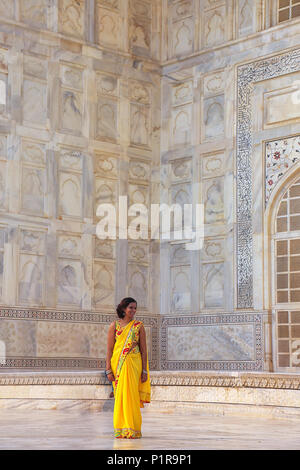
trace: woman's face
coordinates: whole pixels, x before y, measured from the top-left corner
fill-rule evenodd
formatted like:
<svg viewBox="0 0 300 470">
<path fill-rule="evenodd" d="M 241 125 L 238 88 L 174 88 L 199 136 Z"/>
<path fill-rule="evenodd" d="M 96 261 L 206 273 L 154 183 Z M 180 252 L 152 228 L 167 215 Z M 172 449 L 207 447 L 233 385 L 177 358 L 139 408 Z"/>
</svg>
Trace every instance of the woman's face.
<svg viewBox="0 0 300 470">
<path fill-rule="evenodd" d="M 129 319 L 131 320 L 133 319 L 136 312 L 137 304 L 135 302 L 131 302 L 126 308 L 124 311 L 125 312 L 125 316 L 129 321 Z"/>
</svg>

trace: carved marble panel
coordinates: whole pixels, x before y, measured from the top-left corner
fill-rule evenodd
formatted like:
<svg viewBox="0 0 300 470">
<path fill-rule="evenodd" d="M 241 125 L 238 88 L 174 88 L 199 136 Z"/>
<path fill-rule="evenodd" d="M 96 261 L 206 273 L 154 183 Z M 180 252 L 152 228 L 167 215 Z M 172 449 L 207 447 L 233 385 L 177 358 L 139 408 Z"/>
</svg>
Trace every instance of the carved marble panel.
<svg viewBox="0 0 300 470">
<path fill-rule="evenodd" d="M 24 162 L 35 165 L 40 166 L 44 166 L 46 162 L 46 155 L 45 144 L 41 142 L 28 140 L 26 139 L 22 139 L 21 150 L 21 158 Z"/>
<path fill-rule="evenodd" d="M 22 229 L 20 231 L 19 243 L 19 247 L 22 252 L 31 252 L 37 254 L 41 254 L 45 253 L 46 245 L 46 233 L 42 232 L 34 231 Z"/>
<path fill-rule="evenodd" d="M 191 308 L 191 298 L 192 294 L 191 289 L 191 266 L 174 266 L 170 268 L 171 274 L 171 312 L 189 311 Z"/>
<path fill-rule="evenodd" d="M 22 165 L 21 174 L 21 209 L 34 214 L 42 216 L 44 215 L 45 199 L 47 189 L 46 170 L 42 168 L 36 168 Z"/>
<path fill-rule="evenodd" d="M 201 257 L 203 261 L 210 261 L 224 259 L 225 255 L 225 239 L 223 238 L 215 238 L 217 239 L 212 239 L 204 240 L 203 248 L 201 252 Z"/>
<path fill-rule="evenodd" d="M 201 157 L 202 163 L 202 178 L 210 178 L 216 176 L 222 175 L 224 171 L 224 153 L 217 153 L 219 154 L 206 155 Z"/>
<path fill-rule="evenodd" d="M 23 86 L 23 120 L 28 122 L 45 126 L 47 117 L 47 84 L 27 79 L 24 79 Z"/>
<path fill-rule="evenodd" d="M 67 65 L 61 65 L 60 69 L 61 77 L 61 81 L 63 85 L 67 87 L 76 89 L 81 90 L 83 89 L 83 72 L 81 68 L 74 67 Z"/>
<path fill-rule="evenodd" d="M 178 145 L 186 145 L 191 143 L 191 137 L 192 109 L 191 105 L 186 105 L 173 109 L 172 114 L 171 135 L 170 137 L 171 145 L 175 146 Z"/>
<path fill-rule="evenodd" d="M 136 184 L 130 184 L 132 183 L 128 184 L 128 201 L 129 205 L 136 204 L 143 204 L 148 208 L 149 208 L 150 196 L 149 191 L 149 187 Z"/>
<path fill-rule="evenodd" d="M 255 32 L 256 21 L 256 3 L 252 0 L 238 0 L 237 10 L 238 18 L 237 23 L 238 21 L 238 32 L 239 36 L 244 36 L 249 35 Z"/>
<path fill-rule="evenodd" d="M 96 176 L 95 179 L 95 211 L 96 211 L 98 204 L 106 203 L 115 204 L 117 201 L 117 184 L 115 181 L 111 180 L 107 180 Z"/>
<path fill-rule="evenodd" d="M 194 20 L 191 18 L 186 18 L 183 20 L 173 24 L 171 33 L 172 41 L 172 55 L 175 56 L 188 55 L 192 53 L 194 49 Z"/>
<path fill-rule="evenodd" d="M 86 358 L 105 357 L 106 353 L 105 351 L 106 343 L 102 339 L 107 337 L 108 325 L 80 323 L 71 323 L 47 321 L 48 322 L 38 322 L 36 328 L 36 353 L 37 357 L 48 357 L 53 358 L 58 357 L 73 358 L 88 357 Z"/>
<path fill-rule="evenodd" d="M 225 79 L 225 73 L 223 70 L 211 74 L 205 75 L 203 79 L 203 93 L 205 97 L 219 94 L 224 91 Z"/>
<path fill-rule="evenodd" d="M 96 77 L 96 81 L 97 93 L 100 94 L 117 97 L 119 94 L 119 81 L 117 76 L 108 74 L 98 73 L 97 73 Z"/>
<path fill-rule="evenodd" d="M 193 100 L 193 83 L 192 81 L 188 81 L 181 84 L 172 87 L 172 102 L 173 106 L 176 106 L 192 102 Z"/>
<path fill-rule="evenodd" d="M 45 260 L 44 256 L 38 256 L 31 254 L 20 253 L 19 257 L 18 276 L 18 302 L 24 304 L 43 304 L 43 286 L 45 274 Z"/>
<path fill-rule="evenodd" d="M 172 327 L 168 328 L 168 344 L 167 357 L 174 361 L 251 361 L 255 360 L 255 332 L 252 324 L 248 324 L 238 325 L 234 324 L 232 325 L 207 325 L 187 326 L 181 328 Z"/>
<path fill-rule="evenodd" d="M 185 249 L 185 244 L 181 244 L 175 243 L 177 244 L 171 244 L 170 247 L 170 262 L 172 266 L 190 265 L 191 263 L 191 251 Z"/>
<path fill-rule="evenodd" d="M 82 151 L 75 148 L 68 148 L 62 147 L 61 146 L 59 155 L 58 164 L 60 169 L 65 169 L 72 170 L 75 172 L 81 172 L 83 167 L 83 162 L 84 156 L 82 153 Z"/>
<path fill-rule="evenodd" d="M 203 199 L 205 207 L 204 213 L 205 219 L 205 223 L 210 224 L 208 223 L 224 222 L 224 178 L 215 178 L 217 179 L 208 180 L 204 181 L 203 186 Z"/>
<path fill-rule="evenodd" d="M 57 305 L 73 305 L 80 306 L 81 300 L 81 280 L 82 276 L 81 271 L 81 260 L 64 259 L 60 258 L 57 261 Z"/>
<path fill-rule="evenodd" d="M 149 291 L 148 293 L 149 285 L 149 267 L 139 264 L 128 263 L 128 296 L 135 298 L 139 309 L 147 309 L 149 300 L 148 299 Z"/>
<path fill-rule="evenodd" d="M 217 44 L 224 43 L 226 40 L 226 24 L 227 20 L 226 11 L 226 6 L 221 6 L 223 7 L 216 8 L 210 11 L 204 13 L 203 17 L 204 43 L 205 46 L 213 46 Z"/>
<path fill-rule="evenodd" d="M 224 95 L 216 96 L 216 97 L 204 99 L 203 105 L 204 119 L 204 139 L 209 139 L 224 135 L 224 105 L 225 107 L 224 98 Z"/>
<path fill-rule="evenodd" d="M 80 236 L 76 236 L 69 234 L 61 234 L 59 233 L 57 237 L 57 252 L 58 256 L 63 257 L 72 257 L 76 256 L 79 257 L 82 255 L 81 246 L 81 238 Z"/>
<path fill-rule="evenodd" d="M 113 142 L 117 141 L 119 137 L 118 126 L 118 102 L 115 100 L 99 96 L 97 106 L 96 134 L 96 139 Z"/>
<path fill-rule="evenodd" d="M 145 56 L 151 56 L 151 22 L 139 17 L 131 16 L 129 23 L 129 43 L 130 51 L 135 54 L 139 54 Z"/>
<path fill-rule="evenodd" d="M 135 146 L 148 147 L 151 145 L 151 125 L 150 108 L 147 106 L 135 104 L 131 103 L 130 108 L 130 140 L 131 144 Z"/>
<path fill-rule="evenodd" d="M 25 54 L 24 53 L 23 60 L 23 71 L 25 76 L 31 77 L 38 78 L 42 80 L 46 80 L 47 78 L 47 62 L 45 61 L 40 58 Z"/>
<path fill-rule="evenodd" d="M 98 40 L 99 44 L 108 47 L 119 48 L 120 44 L 121 32 L 121 22 L 119 14 L 109 10 L 102 8 L 98 7 L 97 11 L 98 33 Z"/>
<path fill-rule="evenodd" d="M 130 10 L 131 12 L 134 16 L 138 16 L 144 18 L 151 19 L 152 15 L 152 7 L 151 2 L 147 1 L 137 0 L 130 0 Z"/>
<path fill-rule="evenodd" d="M 151 104 L 151 89 L 149 85 L 144 82 L 138 81 L 130 81 L 129 88 L 129 95 L 131 102 L 139 103 L 149 105 Z"/>
<path fill-rule="evenodd" d="M 112 9 L 119 10 L 120 6 L 120 0 L 97 0 L 97 3 L 99 6 L 102 5 L 107 8 Z"/>
<path fill-rule="evenodd" d="M 183 0 L 185 1 L 178 2 L 171 5 L 171 10 L 172 20 L 173 22 L 184 19 L 184 18 L 193 16 L 194 12 L 194 4 L 193 0 Z"/>
<path fill-rule="evenodd" d="M 94 165 L 94 173 L 102 177 L 115 178 L 119 177 L 118 176 L 118 158 L 114 157 L 109 154 L 95 154 Z"/>
<path fill-rule="evenodd" d="M 143 183 L 145 182 L 149 182 L 150 181 L 151 171 L 151 167 L 149 163 L 141 160 L 131 159 L 129 165 L 129 179 L 131 179 L 135 181 L 135 182 L 139 181 Z"/>
<path fill-rule="evenodd" d="M 95 236 L 94 242 L 95 240 L 94 247 L 94 258 L 105 259 L 115 259 L 116 257 L 116 242 L 112 240 L 101 240 L 96 237 Z"/>
<path fill-rule="evenodd" d="M 94 264 L 93 276 L 94 286 L 94 304 L 96 308 L 106 307 L 111 308 L 115 305 L 115 265 L 111 263 L 106 263 L 95 261 Z"/>
<path fill-rule="evenodd" d="M 84 20 L 85 0 L 59 0 L 59 9 L 60 31 L 65 34 L 74 36 L 82 38 L 84 34 Z"/>
<path fill-rule="evenodd" d="M 150 244 L 136 241 L 128 241 L 128 260 L 131 261 L 138 263 L 149 263 L 150 249 L 149 245 Z"/>
<path fill-rule="evenodd" d="M 36 349 L 36 326 L 34 321 L 23 320 L 15 321 L 11 320 L 1 319 L 0 322 L 0 339 L 5 342 L 6 350 L 6 355 L 9 357 L 13 356 L 16 357 L 31 357 L 35 355 Z"/>
<path fill-rule="evenodd" d="M 81 175 L 74 174 L 66 172 L 60 171 L 59 176 L 59 214 L 71 217 L 75 217 L 77 218 L 82 216 L 82 186 Z"/>
<path fill-rule="evenodd" d="M 48 0 L 21 0 L 20 5 L 20 13 L 21 21 L 28 23 L 40 28 L 47 28 L 47 18 Z M 9 3 L 14 3 L 12 2 L 6 2 Z"/>
<path fill-rule="evenodd" d="M 203 290 L 204 304 L 205 308 L 212 308 L 223 307 L 224 303 L 224 263 L 210 263 L 208 264 L 203 264 L 202 268 L 203 274 Z"/>
<path fill-rule="evenodd" d="M 80 135 L 82 134 L 82 126 L 83 104 L 83 98 L 82 93 L 76 91 L 72 89 L 61 88 L 61 126 L 62 130 L 70 131 Z"/>
<path fill-rule="evenodd" d="M 299 104 L 300 88 L 300 79 L 290 86 L 264 93 L 264 128 L 274 127 L 295 122 L 300 122 L 300 108 Z"/>
<path fill-rule="evenodd" d="M 171 161 L 171 181 L 175 183 L 179 182 L 183 180 L 190 180 L 192 177 L 192 162 L 191 158 L 187 159 L 186 159 Z"/>
</svg>

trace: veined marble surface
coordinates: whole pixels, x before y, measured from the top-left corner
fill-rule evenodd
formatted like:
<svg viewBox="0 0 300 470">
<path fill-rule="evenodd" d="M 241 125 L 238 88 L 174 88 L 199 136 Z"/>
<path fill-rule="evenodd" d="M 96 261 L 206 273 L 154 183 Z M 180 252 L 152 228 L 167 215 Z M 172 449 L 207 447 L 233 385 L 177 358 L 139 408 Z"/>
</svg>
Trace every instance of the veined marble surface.
<svg viewBox="0 0 300 470">
<path fill-rule="evenodd" d="M 137 440 L 115 439 L 113 435 L 113 416 L 111 411 L 96 413 L 83 411 L 79 412 L 70 411 L 30 410 L 7 409 L 0 411 L 1 426 L 0 431 L 0 449 L 4 450 L 23 449 L 43 449 L 60 450 L 64 449 L 85 450 L 95 449 L 122 450 L 187 449 L 237 449 L 267 449 L 271 450 L 288 449 L 300 450 L 300 425 L 299 421 L 245 418 L 240 417 L 208 416 L 197 415 L 194 411 L 181 413 L 171 410 L 167 413 L 157 412 L 148 413 L 143 411 L 142 438 Z"/>
</svg>

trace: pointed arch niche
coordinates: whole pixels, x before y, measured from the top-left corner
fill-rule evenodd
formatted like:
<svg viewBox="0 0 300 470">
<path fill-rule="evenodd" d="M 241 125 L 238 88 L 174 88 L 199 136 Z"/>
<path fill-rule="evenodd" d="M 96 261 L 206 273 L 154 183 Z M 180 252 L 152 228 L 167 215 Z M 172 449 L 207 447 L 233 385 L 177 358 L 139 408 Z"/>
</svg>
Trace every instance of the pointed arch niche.
<svg viewBox="0 0 300 470">
<path fill-rule="evenodd" d="M 267 244 L 268 248 L 265 252 L 266 274 L 267 282 L 266 299 L 272 310 L 272 353 L 274 370 L 280 372 L 300 372 L 300 160 L 294 163 L 281 177 L 277 182 L 269 198 L 266 202 L 265 221 Z M 268 182 L 266 178 L 266 186 Z"/>
</svg>

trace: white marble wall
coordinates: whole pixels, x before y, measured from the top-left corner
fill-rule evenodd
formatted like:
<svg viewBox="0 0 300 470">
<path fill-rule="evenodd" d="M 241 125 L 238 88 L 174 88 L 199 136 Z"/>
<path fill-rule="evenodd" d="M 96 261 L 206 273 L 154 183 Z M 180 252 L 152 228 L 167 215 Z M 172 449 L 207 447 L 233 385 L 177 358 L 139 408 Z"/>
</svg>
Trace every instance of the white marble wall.
<svg viewBox="0 0 300 470">
<path fill-rule="evenodd" d="M 0 340 L 5 341 L 9 367 L 101 367 L 105 363 L 107 324 L 114 318 L 116 304 L 125 296 L 135 296 L 138 302 L 138 313 L 144 320 L 148 337 L 149 357 L 153 367 L 158 368 L 157 324 L 159 280 L 156 275 L 159 256 L 155 241 L 99 240 L 96 235 L 97 205 L 106 201 L 118 204 L 119 195 L 128 195 L 129 205 L 142 198 L 149 206 L 151 200 L 159 202 L 159 181 L 155 180 L 159 167 L 160 81 L 158 62 L 160 43 L 158 21 L 159 2 L 146 0 L 38 0 L 9 1 L 0 3 L 0 167 L 1 301 Z"/>
<path fill-rule="evenodd" d="M 0 283 L 1 300 L 0 339 L 8 342 L 9 367 L 100 367 L 104 359 L 106 327 L 120 298 L 130 295 L 138 299 L 138 310 L 146 325 L 152 367 L 165 369 L 272 370 L 272 353 L 276 348 L 275 309 L 272 300 L 272 253 L 268 243 L 272 206 L 265 207 L 265 142 L 299 135 L 299 107 L 292 99 L 299 88 L 300 66 L 296 51 L 300 43 L 298 19 L 277 25 L 276 2 L 269 0 L 66 0 L 11 0 L 0 2 Z M 190 252 L 184 249 L 184 240 L 119 240 L 99 241 L 96 236 L 96 206 L 102 202 L 117 203 L 119 195 L 128 195 L 128 203 L 202 203 L 204 207 L 204 241 L 202 250 Z"/>
<path fill-rule="evenodd" d="M 184 252 L 184 241 L 164 243 L 161 250 L 162 276 L 166 279 L 162 291 L 162 338 L 161 363 L 163 369 L 238 369 L 273 370 L 277 339 L 274 313 L 277 307 L 272 301 L 272 252 L 269 244 L 272 213 L 264 203 L 266 188 L 265 169 L 266 153 L 265 142 L 299 135 L 300 110 L 299 101 L 295 100 L 300 81 L 300 68 L 299 53 L 295 52 L 289 61 L 289 51 L 300 47 L 299 19 L 277 25 L 276 2 L 236 0 L 163 0 L 163 50 L 161 160 L 162 199 L 166 202 L 201 202 L 204 206 L 204 244 L 200 251 Z M 244 82 L 238 82 L 238 70 L 245 64 Z M 279 53 L 286 56 L 276 62 Z"/>
</svg>

